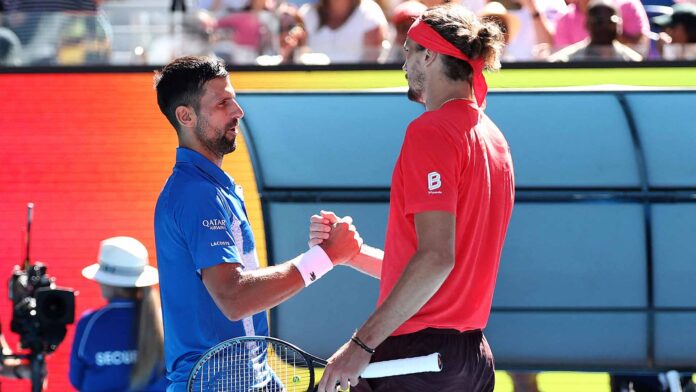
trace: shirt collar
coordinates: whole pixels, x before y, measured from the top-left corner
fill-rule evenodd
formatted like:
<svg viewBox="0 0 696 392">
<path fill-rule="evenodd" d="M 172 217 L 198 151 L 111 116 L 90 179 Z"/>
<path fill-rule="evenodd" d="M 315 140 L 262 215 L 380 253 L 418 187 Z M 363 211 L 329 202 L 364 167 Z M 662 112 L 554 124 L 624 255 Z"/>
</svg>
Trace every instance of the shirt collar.
<svg viewBox="0 0 696 392">
<path fill-rule="evenodd" d="M 191 163 L 210 176 L 221 185 L 229 189 L 233 188 L 234 183 L 231 177 L 220 168 L 201 154 L 193 150 L 183 147 L 177 147 L 176 160 L 177 164 L 181 162 Z"/>
</svg>

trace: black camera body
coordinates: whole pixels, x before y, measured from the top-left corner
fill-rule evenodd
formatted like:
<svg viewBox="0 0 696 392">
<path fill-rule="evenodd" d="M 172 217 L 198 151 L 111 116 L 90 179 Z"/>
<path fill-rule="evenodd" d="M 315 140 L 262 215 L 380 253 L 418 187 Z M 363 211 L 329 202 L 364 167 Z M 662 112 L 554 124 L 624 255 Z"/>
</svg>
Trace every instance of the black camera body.
<svg viewBox="0 0 696 392">
<path fill-rule="evenodd" d="M 67 331 L 66 325 L 74 323 L 75 303 L 75 295 L 72 289 L 66 288 L 56 288 L 55 279 L 46 273 L 47 267 L 41 263 L 30 264 L 25 270 L 16 265 L 9 280 L 9 297 L 13 304 L 13 316 L 11 322 L 11 330 L 19 335 L 21 347 L 30 350 L 32 354 L 47 353 L 53 352 L 64 339 Z"/>
</svg>

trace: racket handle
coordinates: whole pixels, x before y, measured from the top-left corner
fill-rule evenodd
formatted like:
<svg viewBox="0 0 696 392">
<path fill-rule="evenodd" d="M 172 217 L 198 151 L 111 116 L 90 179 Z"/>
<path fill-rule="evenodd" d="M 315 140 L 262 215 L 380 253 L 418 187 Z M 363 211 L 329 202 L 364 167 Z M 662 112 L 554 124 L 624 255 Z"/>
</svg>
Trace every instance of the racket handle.
<svg viewBox="0 0 696 392">
<path fill-rule="evenodd" d="M 407 374 L 427 372 L 439 372 L 442 368 L 442 361 L 439 353 L 434 353 L 429 355 L 417 357 L 377 362 L 369 364 L 365 370 L 361 375 L 362 378 L 374 378 L 394 376 Z"/>
</svg>

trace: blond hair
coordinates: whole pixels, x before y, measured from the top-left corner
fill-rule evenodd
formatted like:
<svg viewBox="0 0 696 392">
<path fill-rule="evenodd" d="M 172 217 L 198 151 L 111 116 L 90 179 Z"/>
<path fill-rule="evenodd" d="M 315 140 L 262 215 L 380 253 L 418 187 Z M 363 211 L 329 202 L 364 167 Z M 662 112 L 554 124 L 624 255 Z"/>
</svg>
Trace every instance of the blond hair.
<svg viewBox="0 0 696 392">
<path fill-rule="evenodd" d="M 136 300 L 136 319 L 134 325 L 137 338 L 137 358 L 131 370 L 130 379 L 130 389 L 135 390 L 140 389 L 147 385 L 151 378 L 154 372 L 162 373 L 163 369 L 164 346 L 163 339 L 163 328 L 161 306 L 159 292 L 152 287 L 130 289 L 135 291 L 134 295 Z"/>
</svg>

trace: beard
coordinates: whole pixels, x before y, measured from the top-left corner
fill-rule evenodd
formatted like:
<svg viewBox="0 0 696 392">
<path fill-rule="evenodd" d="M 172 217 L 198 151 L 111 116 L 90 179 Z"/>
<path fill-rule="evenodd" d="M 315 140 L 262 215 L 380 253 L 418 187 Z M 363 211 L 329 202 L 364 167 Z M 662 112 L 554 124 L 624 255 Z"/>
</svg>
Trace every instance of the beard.
<svg viewBox="0 0 696 392">
<path fill-rule="evenodd" d="M 423 90 L 424 80 L 424 75 L 416 73 L 413 76 L 413 81 L 406 76 L 408 83 L 408 91 L 407 93 L 408 99 L 414 102 L 422 103 L 424 104 Z"/>
<path fill-rule="evenodd" d="M 228 130 L 236 126 L 237 120 L 234 120 L 227 124 L 222 129 L 218 128 L 212 128 L 212 136 L 206 136 L 206 129 L 210 129 L 208 120 L 199 114 L 199 120 L 194 130 L 196 137 L 205 148 L 216 156 L 221 157 L 236 150 L 236 136 L 233 136 L 231 140 L 226 138 L 227 129 Z"/>
<path fill-rule="evenodd" d="M 421 103 L 423 103 L 422 93 L 410 87 L 408 88 L 407 95 L 408 99 L 414 102 Z"/>
</svg>

